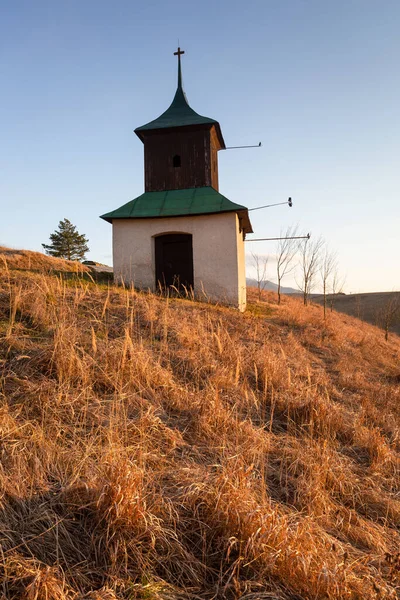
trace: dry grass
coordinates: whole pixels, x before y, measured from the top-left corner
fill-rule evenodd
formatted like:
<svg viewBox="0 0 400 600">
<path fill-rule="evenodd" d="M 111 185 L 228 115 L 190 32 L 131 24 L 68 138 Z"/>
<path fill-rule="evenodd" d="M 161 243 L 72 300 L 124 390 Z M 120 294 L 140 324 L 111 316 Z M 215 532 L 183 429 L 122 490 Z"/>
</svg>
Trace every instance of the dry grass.
<svg viewBox="0 0 400 600">
<path fill-rule="evenodd" d="M 400 597 L 399 545 L 400 503 L 399 491 L 400 445 L 399 426 L 400 342 L 394 339 L 385 344 L 380 331 L 351 317 L 332 313 L 324 325 L 320 306 L 303 307 L 300 300 L 286 298 L 278 307 L 274 293 L 265 294 L 263 302 L 251 304 L 247 313 L 178 299 L 168 300 L 119 288 L 108 288 L 82 281 L 62 281 L 59 277 L 4 269 L 0 273 L 0 599 L 53 600 L 180 599 L 381 599 Z"/>
<path fill-rule="evenodd" d="M 46 273 L 57 271 L 79 273 L 86 273 L 90 271 L 86 266 L 77 261 L 72 261 L 51 257 L 39 252 L 12 249 L 0 246 L 0 267 L 4 269 L 13 269 L 37 271 Z"/>
</svg>

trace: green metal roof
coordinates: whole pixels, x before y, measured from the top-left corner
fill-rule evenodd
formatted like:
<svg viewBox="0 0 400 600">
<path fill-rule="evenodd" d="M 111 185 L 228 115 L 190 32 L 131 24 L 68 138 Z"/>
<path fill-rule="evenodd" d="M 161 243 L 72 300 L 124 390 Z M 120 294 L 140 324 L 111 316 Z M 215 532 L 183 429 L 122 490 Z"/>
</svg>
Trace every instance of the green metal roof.
<svg viewBox="0 0 400 600">
<path fill-rule="evenodd" d="M 143 132 L 154 130 L 179 127 L 198 125 L 215 125 L 222 148 L 226 147 L 222 135 L 218 121 L 201 115 L 195 112 L 190 106 L 185 93 L 183 89 L 181 67 L 180 55 L 178 55 L 178 86 L 173 100 L 169 108 L 156 119 L 146 124 L 135 129 L 135 132 L 143 142 Z"/>
<path fill-rule="evenodd" d="M 112 224 L 113 219 L 169 217 L 173 217 L 231 212 L 236 212 L 241 220 L 242 229 L 247 233 L 251 233 L 252 229 L 248 214 L 248 209 L 241 205 L 234 203 L 211 187 L 199 187 L 186 189 L 150 192 L 146 192 L 115 210 L 100 217 Z"/>
</svg>

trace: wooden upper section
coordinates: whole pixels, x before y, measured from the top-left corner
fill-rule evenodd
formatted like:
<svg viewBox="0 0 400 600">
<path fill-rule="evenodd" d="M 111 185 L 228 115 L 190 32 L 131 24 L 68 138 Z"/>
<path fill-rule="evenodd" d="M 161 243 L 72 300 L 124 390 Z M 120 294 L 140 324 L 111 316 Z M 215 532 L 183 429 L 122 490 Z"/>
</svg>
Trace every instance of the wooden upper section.
<svg viewBox="0 0 400 600">
<path fill-rule="evenodd" d="M 218 160 L 217 153 L 220 148 L 218 137 L 214 126 L 191 126 L 167 130 L 158 130 L 146 133 L 144 141 L 145 191 L 159 191 L 211 186 L 218 191 Z"/>
<path fill-rule="evenodd" d="M 214 119 L 200 115 L 191 108 L 183 89 L 180 56 L 183 52 L 178 49 L 178 86 L 173 100 L 169 108 L 156 119 L 140 127 L 136 128 L 135 132 L 144 144 L 145 180 L 145 192 L 182 189 L 211 186 L 218 191 L 218 163 L 217 152 L 225 147 L 219 123 Z"/>
</svg>

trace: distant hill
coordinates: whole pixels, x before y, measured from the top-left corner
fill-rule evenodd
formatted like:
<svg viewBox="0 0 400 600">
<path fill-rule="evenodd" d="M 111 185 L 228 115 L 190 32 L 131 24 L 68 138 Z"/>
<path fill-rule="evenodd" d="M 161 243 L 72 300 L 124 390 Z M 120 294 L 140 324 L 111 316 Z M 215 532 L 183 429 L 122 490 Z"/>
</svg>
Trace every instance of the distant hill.
<svg viewBox="0 0 400 600">
<path fill-rule="evenodd" d="M 263 282 L 263 291 L 272 291 L 276 292 L 278 288 L 277 284 L 268 280 L 265 282 Z M 299 290 L 289 287 L 281 286 L 281 292 L 284 294 L 300 294 Z M 258 287 L 257 279 L 247 278 L 246 283 L 248 287 Z"/>
<path fill-rule="evenodd" d="M 392 317 L 389 331 L 396 333 L 400 335 L 400 292 L 377 292 L 371 293 L 328 295 L 327 298 L 327 303 L 330 308 L 333 300 L 333 308 L 337 311 L 350 315 L 367 322 L 380 327 L 384 327 L 385 314 L 392 304 L 395 311 Z M 312 301 L 322 305 L 324 300 L 322 295 L 312 295 Z"/>
</svg>

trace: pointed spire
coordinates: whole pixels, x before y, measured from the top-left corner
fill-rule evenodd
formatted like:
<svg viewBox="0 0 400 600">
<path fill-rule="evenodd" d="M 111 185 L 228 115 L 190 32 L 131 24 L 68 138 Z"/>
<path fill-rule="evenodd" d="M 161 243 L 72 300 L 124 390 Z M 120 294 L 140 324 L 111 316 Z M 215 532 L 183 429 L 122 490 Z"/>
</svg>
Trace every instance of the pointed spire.
<svg viewBox="0 0 400 600">
<path fill-rule="evenodd" d="M 181 55 L 185 53 L 185 51 L 181 51 L 180 47 L 178 45 L 178 50 L 173 54 L 178 56 L 178 89 L 181 89 L 183 92 L 182 83 L 182 78 L 181 59 Z"/>
<path fill-rule="evenodd" d="M 195 112 L 190 106 L 183 88 L 182 77 L 181 56 L 185 53 L 178 45 L 178 50 L 173 54 L 178 57 L 178 75 L 177 88 L 172 102 L 168 109 L 156 119 L 142 126 L 135 129 L 135 132 L 143 142 L 144 138 L 144 132 L 152 130 L 198 125 L 215 125 L 217 129 L 217 133 L 220 140 L 221 147 L 225 149 L 225 145 L 220 128 L 219 123 L 213 119 L 201 115 Z"/>
<path fill-rule="evenodd" d="M 178 50 L 173 54 L 178 57 L 178 83 L 176 92 L 173 100 L 172 105 L 187 105 L 189 108 L 189 104 L 185 93 L 183 89 L 182 78 L 181 56 L 186 52 L 182 50 L 178 45 Z"/>
</svg>

